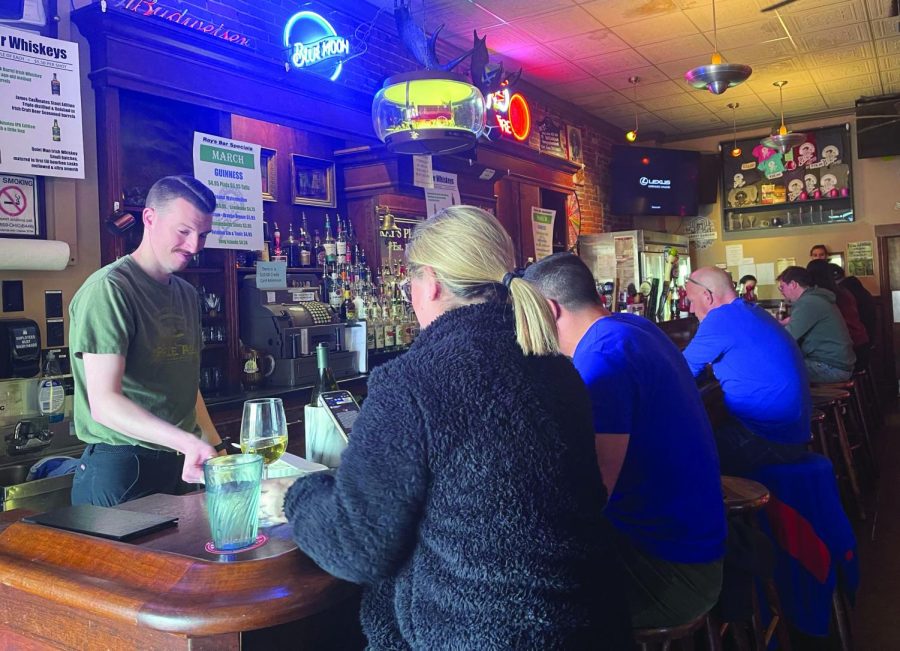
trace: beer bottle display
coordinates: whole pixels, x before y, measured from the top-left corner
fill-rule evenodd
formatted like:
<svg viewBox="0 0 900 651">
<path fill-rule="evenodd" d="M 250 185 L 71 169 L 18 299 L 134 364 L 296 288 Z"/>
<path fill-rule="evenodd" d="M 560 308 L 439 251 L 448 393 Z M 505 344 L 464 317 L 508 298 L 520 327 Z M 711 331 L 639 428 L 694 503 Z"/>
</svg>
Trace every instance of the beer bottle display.
<svg viewBox="0 0 900 651">
<path fill-rule="evenodd" d="M 53 72 L 53 78 L 51 81 L 51 91 L 52 95 L 56 95 L 57 96 L 61 94 L 61 88 L 59 80 L 57 78 L 57 74 Z"/>
<path fill-rule="evenodd" d="M 57 142 L 61 141 L 61 130 L 56 119 L 54 118 L 52 128 L 52 140 Z"/>
<path fill-rule="evenodd" d="M 325 261 L 332 264 L 336 258 L 336 243 L 331 233 L 330 218 L 327 212 L 325 218 L 325 238 L 324 243 Z"/>
</svg>

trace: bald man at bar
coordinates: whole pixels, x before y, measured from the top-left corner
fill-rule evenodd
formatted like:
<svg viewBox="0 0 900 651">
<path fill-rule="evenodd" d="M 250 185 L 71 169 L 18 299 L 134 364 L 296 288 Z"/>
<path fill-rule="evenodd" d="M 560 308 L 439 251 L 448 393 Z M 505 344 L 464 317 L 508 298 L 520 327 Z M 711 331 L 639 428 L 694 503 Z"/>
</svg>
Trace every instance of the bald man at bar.
<svg viewBox="0 0 900 651">
<path fill-rule="evenodd" d="M 806 369 L 801 351 L 791 335 L 765 309 L 739 298 L 727 273 L 715 267 L 706 267 L 697 270 L 687 277 L 685 286 L 691 309 L 700 321 L 699 329 L 683 353 L 693 374 L 697 378 L 709 365 L 721 386 L 730 419 L 714 428 L 722 473 L 747 477 L 759 466 L 793 461 L 803 454 L 810 435 L 811 403 Z"/>
</svg>

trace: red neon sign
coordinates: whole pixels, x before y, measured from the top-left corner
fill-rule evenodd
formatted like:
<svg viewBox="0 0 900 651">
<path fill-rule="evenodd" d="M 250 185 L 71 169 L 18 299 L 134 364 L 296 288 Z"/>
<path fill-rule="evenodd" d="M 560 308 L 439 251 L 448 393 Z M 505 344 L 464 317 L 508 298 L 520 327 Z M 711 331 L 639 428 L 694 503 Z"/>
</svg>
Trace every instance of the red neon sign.
<svg viewBox="0 0 900 651">
<path fill-rule="evenodd" d="M 508 89 L 504 89 L 490 95 L 488 99 L 488 108 L 494 111 L 495 119 L 500 130 L 505 136 L 511 136 L 520 142 L 527 140 L 531 130 L 531 121 L 530 110 L 526 100 L 521 94 L 517 93 L 510 96 Z"/>
</svg>

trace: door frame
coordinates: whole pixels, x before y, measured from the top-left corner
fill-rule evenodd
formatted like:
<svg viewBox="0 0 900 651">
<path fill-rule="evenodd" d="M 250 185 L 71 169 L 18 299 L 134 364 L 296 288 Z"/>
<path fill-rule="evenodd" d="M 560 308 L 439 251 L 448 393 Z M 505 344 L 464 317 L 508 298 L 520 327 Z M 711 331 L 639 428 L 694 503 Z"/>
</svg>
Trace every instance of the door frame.
<svg viewBox="0 0 900 651">
<path fill-rule="evenodd" d="M 890 383 L 891 389 L 888 395 L 893 403 L 898 393 L 898 387 L 893 336 L 894 321 L 892 293 L 890 279 L 890 267 L 887 240 L 893 237 L 900 237 L 900 223 L 895 224 L 879 225 L 874 226 L 878 254 L 880 295 L 882 321 L 881 326 L 881 338 L 885 353 L 882 359 L 889 359 L 890 363 L 884 365 L 880 384 Z"/>
</svg>

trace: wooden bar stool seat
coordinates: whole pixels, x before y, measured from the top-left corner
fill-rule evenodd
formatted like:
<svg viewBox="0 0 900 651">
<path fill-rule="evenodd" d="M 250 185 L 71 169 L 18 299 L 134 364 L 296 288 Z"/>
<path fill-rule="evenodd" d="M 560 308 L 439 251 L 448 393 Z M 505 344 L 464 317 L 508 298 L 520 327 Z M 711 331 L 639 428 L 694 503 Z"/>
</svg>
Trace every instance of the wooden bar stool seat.
<svg viewBox="0 0 900 651">
<path fill-rule="evenodd" d="M 633 630 L 635 640 L 640 646 L 641 651 L 649 651 L 658 649 L 662 651 L 669 651 L 674 643 L 680 643 L 684 648 L 693 649 L 693 636 L 699 629 L 706 627 L 707 640 L 711 651 L 721 651 L 722 647 L 717 625 L 711 614 L 707 612 L 684 624 L 678 626 L 655 628 L 637 629 Z"/>
<path fill-rule="evenodd" d="M 861 491 L 854 461 L 853 448 L 850 443 L 844 416 L 844 409 L 850 398 L 850 391 L 830 386 L 812 386 L 810 390 L 813 407 L 824 412 L 834 430 L 840 453 L 840 464 L 834 464 L 839 470 L 839 474 L 849 486 L 851 495 L 860 519 L 865 520 L 865 510 L 863 504 Z"/>
<path fill-rule="evenodd" d="M 766 651 L 773 635 L 777 635 L 780 650 L 791 651 L 790 639 L 773 576 L 760 576 L 759 580 L 764 589 L 771 616 L 770 623 L 764 632 L 762 628 L 761 611 L 755 585 L 751 584 L 753 612 L 751 621 L 755 651 Z M 728 518 L 736 517 L 743 518 L 753 526 L 757 527 L 757 512 L 770 501 L 770 490 L 759 482 L 738 477 L 722 476 L 723 497 Z M 734 622 L 727 622 L 722 629 L 723 634 L 730 626 L 734 632 L 738 646 L 742 645 L 743 639 L 734 628 Z"/>
<path fill-rule="evenodd" d="M 851 413 L 856 426 L 855 430 L 859 432 L 863 450 L 868 467 L 871 471 L 873 476 L 877 478 L 878 470 L 874 453 L 871 443 L 871 423 L 873 416 L 865 406 L 863 401 L 861 389 L 855 378 L 844 381 L 831 383 L 811 383 L 811 390 L 826 389 L 837 389 L 847 391 L 849 395 L 849 399 L 846 405 L 847 409 Z"/>
</svg>

